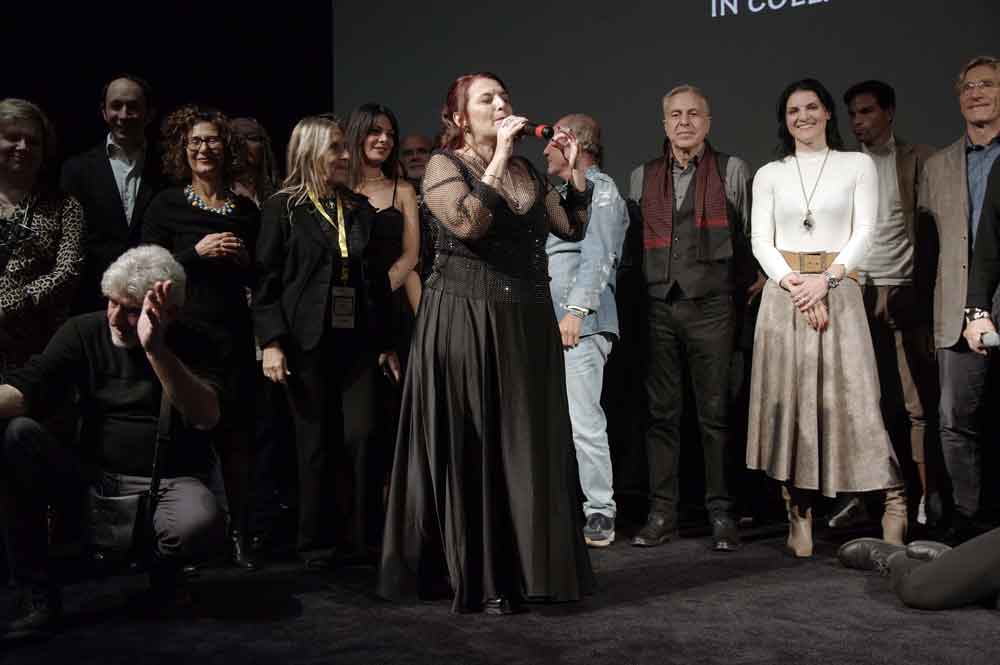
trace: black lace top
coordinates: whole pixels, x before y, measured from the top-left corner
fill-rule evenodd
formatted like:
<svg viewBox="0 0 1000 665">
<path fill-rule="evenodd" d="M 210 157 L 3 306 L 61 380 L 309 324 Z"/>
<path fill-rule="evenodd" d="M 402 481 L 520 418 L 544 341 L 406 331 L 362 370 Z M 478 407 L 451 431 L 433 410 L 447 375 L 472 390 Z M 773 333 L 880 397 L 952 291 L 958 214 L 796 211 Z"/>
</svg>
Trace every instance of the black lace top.
<svg viewBox="0 0 1000 665">
<path fill-rule="evenodd" d="M 545 244 L 549 233 L 570 241 L 582 240 L 585 232 L 592 185 L 584 193 L 576 193 L 571 186 L 565 199 L 544 180 L 527 160 L 519 157 L 512 158 L 498 190 L 484 183 L 481 178 L 486 166 L 449 151 L 438 151 L 430 158 L 423 181 L 423 202 L 437 226 L 436 253 L 433 271 L 425 286 L 477 298 L 508 302 L 550 302 L 548 266 Z"/>
</svg>

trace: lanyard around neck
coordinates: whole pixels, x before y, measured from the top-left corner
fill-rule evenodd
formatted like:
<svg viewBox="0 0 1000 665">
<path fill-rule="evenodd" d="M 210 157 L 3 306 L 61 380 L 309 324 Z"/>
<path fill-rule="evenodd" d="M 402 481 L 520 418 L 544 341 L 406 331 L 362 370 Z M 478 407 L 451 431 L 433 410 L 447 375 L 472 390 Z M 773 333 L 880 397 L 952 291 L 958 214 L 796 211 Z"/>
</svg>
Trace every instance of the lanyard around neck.
<svg viewBox="0 0 1000 665">
<path fill-rule="evenodd" d="M 349 255 L 347 241 L 346 227 L 343 210 L 343 204 L 339 193 L 335 195 L 336 201 L 336 206 L 337 222 L 335 223 L 331 218 L 325 208 L 311 191 L 308 196 L 317 210 L 328 223 L 338 229 L 338 242 L 341 259 L 341 278 L 344 283 L 348 282 L 349 272 Z"/>
</svg>

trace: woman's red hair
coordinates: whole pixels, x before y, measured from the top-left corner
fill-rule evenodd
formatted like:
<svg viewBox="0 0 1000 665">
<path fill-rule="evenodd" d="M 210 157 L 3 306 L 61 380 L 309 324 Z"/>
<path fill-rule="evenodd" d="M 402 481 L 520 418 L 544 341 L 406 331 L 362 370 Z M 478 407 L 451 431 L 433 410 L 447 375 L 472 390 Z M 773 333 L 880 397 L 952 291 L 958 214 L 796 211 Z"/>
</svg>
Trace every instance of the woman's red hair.
<svg viewBox="0 0 1000 665">
<path fill-rule="evenodd" d="M 458 77 L 449 87 L 444 107 L 441 112 L 441 121 L 442 127 L 438 145 L 443 149 L 454 150 L 461 148 L 465 141 L 462 129 L 453 121 L 453 116 L 457 113 L 462 120 L 466 119 L 466 110 L 468 102 L 468 91 L 474 81 L 483 78 L 495 81 L 507 91 L 507 86 L 499 76 L 490 72 L 479 72 Z"/>
</svg>

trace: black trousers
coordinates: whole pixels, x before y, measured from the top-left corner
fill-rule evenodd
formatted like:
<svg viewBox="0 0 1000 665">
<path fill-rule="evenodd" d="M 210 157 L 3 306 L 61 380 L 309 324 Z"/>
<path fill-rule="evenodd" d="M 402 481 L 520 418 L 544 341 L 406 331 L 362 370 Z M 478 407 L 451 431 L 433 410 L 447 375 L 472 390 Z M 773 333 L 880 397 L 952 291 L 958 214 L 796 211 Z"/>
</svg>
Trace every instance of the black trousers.
<svg viewBox="0 0 1000 665">
<path fill-rule="evenodd" d="M 962 339 L 955 347 L 938 350 L 937 354 L 941 391 L 939 407 L 940 419 L 940 437 L 943 456 L 952 485 L 956 514 L 971 519 L 979 509 L 981 496 L 983 463 L 982 442 L 984 435 L 982 428 L 982 410 L 986 394 L 990 360 L 969 350 Z"/>
<path fill-rule="evenodd" d="M 649 366 L 646 384 L 649 408 L 649 417 L 646 442 L 649 471 L 651 511 L 667 513 L 668 519 L 676 519 L 678 499 L 678 479 L 681 419 L 684 409 L 684 376 L 690 375 L 704 458 L 705 502 L 710 515 L 731 514 L 735 508 L 728 483 L 729 450 L 729 383 L 734 340 L 733 299 L 727 294 L 691 299 L 676 297 L 676 287 L 665 301 L 650 301 L 649 306 Z"/>
<path fill-rule="evenodd" d="M 893 557 L 891 561 L 892 587 L 904 604 L 918 609 L 933 610 L 949 609 L 980 602 L 996 603 L 1000 589 L 1000 527 L 970 540 L 943 555 L 932 563 L 900 556 Z"/>
<path fill-rule="evenodd" d="M 365 485 L 368 447 L 374 429 L 375 375 L 376 360 L 373 352 L 360 352 L 352 332 L 328 331 L 315 349 L 305 351 L 292 347 L 288 349 L 288 376 L 286 391 L 295 432 L 298 465 L 299 511 L 297 549 L 308 558 L 308 552 L 329 549 L 334 545 L 334 533 L 338 527 L 335 506 L 335 471 L 338 460 L 352 459 L 354 519 L 350 527 L 359 548 L 364 541 L 364 507 L 367 490 Z"/>
<path fill-rule="evenodd" d="M 31 418 L 18 417 L 9 421 L 3 433 L 3 446 L 0 460 L 5 506 L 4 522 L 12 578 L 17 582 L 45 586 L 53 584 L 48 563 L 47 508 L 51 503 L 63 519 L 83 518 L 82 503 L 89 482 L 100 483 L 106 495 L 130 494 L 148 490 L 150 478 L 85 472 L 76 453 L 60 443 L 40 424 Z M 224 522 L 214 496 L 201 479 L 192 477 L 163 478 L 153 520 L 158 568 L 177 571 L 185 563 L 211 556 L 220 551 L 224 542 Z"/>
</svg>

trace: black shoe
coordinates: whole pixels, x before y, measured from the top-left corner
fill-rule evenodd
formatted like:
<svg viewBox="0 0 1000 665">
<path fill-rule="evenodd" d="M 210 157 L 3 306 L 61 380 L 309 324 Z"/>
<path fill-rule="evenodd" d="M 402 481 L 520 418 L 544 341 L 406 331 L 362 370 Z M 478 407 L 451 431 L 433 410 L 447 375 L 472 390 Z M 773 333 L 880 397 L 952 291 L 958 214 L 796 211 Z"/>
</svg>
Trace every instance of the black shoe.
<svg viewBox="0 0 1000 665">
<path fill-rule="evenodd" d="M 711 519 L 713 531 L 712 538 L 714 551 L 735 551 L 739 549 L 740 545 L 740 538 L 737 523 L 732 517 L 720 515 Z"/>
<path fill-rule="evenodd" d="M 906 553 L 906 546 L 891 544 L 877 538 L 859 538 L 847 542 L 840 547 L 837 554 L 839 560 L 845 567 L 863 570 L 875 570 L 885 577 L 889 572 L 889 557 L 899 552 Z"/>
<path fill-rule="evenodd" d="M 508 596 L 501 595 L 488 599 L 484 605 L 484 614 L 499 616 L 513 614 L 519 612 L 519 605 L 515 600 Z"/>
<path fill-rule="evenodd" d="M 932 561 L 938 558 L 946 552 L 951 550 L 952 548 L 946 544 L 934 541 L 929 541 L 920 540 L 910 542 L 906 548 L 907 557 L 927 561 Z"/>
<path fill-rule="evenodd" d="M 237 567 L 249 571 L 257 570 L 257 563 L 251 559 L 243 534 L 240 531 L 233 529 L 230 534 L 232 545 L 232 550 L 231 561 Z"/>
<path fill-rule="evenodd" d="M 667 513 L 657 512 L 651 512 L 648 517 L 647 522 L 632 539 L 631 543 L 633 546 L 646 547 L 651 547 L 660 545 L 669 541 L 677 535 L 677 530 L 673 520 L 668 519 Z"/>
<path fill-rule="evenodd" d="M 33 585 L 24 585 L 19 588 L 14 618 L 7 622 L 0 638 L 4 641 L 46 636 L 50 634 L 55 629 L 62 614 L 61 592 L 54 588 L 48 589 Z"/>
</svg>

